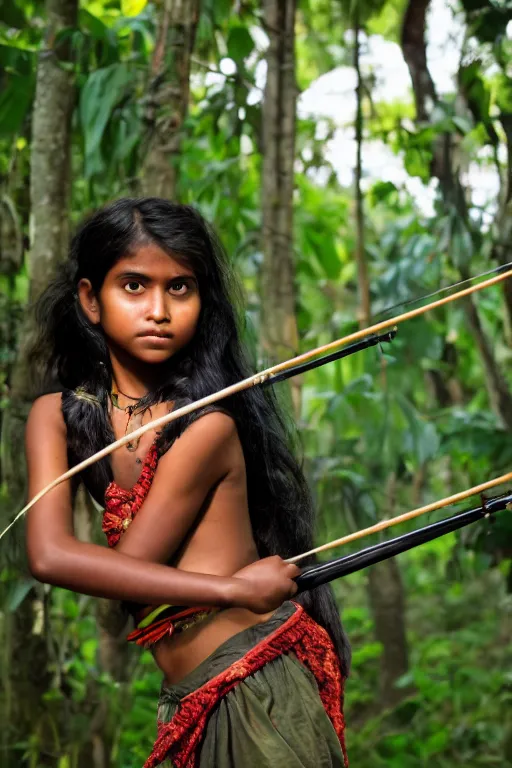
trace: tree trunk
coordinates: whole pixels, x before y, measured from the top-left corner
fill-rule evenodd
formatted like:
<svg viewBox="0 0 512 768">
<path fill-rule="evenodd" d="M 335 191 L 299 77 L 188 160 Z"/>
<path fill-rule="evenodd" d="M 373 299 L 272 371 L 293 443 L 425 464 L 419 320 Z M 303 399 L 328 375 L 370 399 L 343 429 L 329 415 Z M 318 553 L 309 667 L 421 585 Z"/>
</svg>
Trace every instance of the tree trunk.
<svg viewBox="0 0 512 768">
<path fill-rule="evenodd" d="M 163 0 L 155 49 L 153 56 L 146 113 L 147 137 L 144 143 L 145 151 L 142 174 L 143 194 L 176 200 L 178 192 L 179 162 L 184 123 L 188 110 L 191 55 L 193 50 L 200 10 L 200 0 Z"/>
<path fill-rule="evenodd" d="M 488 339 L 482 327 L 476 306 L 469 296 L 464 301 L 464 305 L 468 323 L 482 360 L 484 376 L 489 397 L 493 410 L 508 430 L 512 429 L 512 398 L 506 381 L 494 356 Z"/>
<path fill-rule="evenodd" d="M 16 152 L 13 150 L 13 159 L 8 170 L 0 184 L 0 275 L 5 281 L 5 290 L 0 297 L 0 395 L 2 399 L 8 397 L 8 384 L 12 367 L 11 352 L 16 348 L 18 328 L 22 314 L 22 304 L 17 297 L 16 278 L 23 263 L 24 245 L 24 232 L 28 227 L 28 198 L 29 176 L 24 167 L 25 163 L 16 164 Z M 0 446 L 0 483 L 5 482 L 4 471 L 4 454 L 8 451 Z M 0 436 L 3 431 L 5 409 L 0 408 Z M 4 515 L 0 513 L 0 523 Z M 25 213 L 25 220 L 21 220 Z"/>
<path fill-rule="evenodd" d="M 432 392 L 433 397 L 440 408 L 446 408 L 453 405 L 463 406 L 464 402 L 464 392 L 463 387 L 457 376 L 458 353 L 455 345 L 445 341 L 443 347 L 443 351 L 441 359 L 442 366 L 438 368 L 426 369 L 426 381 Z"/>
<path fill-rule="evenodd" d="M 401 38 L 401 46 L 404 59 L 408 67 L 412 82 L 416 109 L 416 120 L 420 123 L 428 123 L 437 99 L 434 83 L 427 65 L 425 33 L 426 15 L 431 0 L 409 0 L 404 15 Z M 450 134 L 444 134 L 435 140 L 433 148 L 433 158 L 431 168 L 432 175 L 440 180 L 445 186 L 451 182 L 451 171 L 449 162 Z"/>
<path fill-rule="evenodd" d="M 507 166 L 503 185 L 504 193 L 501 197 L 501 206 L 494 223 L 494 234 L 495 242 L 493 247 L 492 256 L 502 265 L 508 264 L 512 257 L 512 114 L 502 115 L 500 119 L 506 138 L 507 148 Z M 510 345 L 512 341 L 512 280 L 506 280 L 503 284 L 503 290 L 507 313 L 507 339 Z"/>
<path fill-rule="evenodd" d="M 30 182 L 31 228 L 32 233 L 28 263 L 30 282 L 29 296 L 31 304 L 38 298 L 58 264 L 65 259 L 69 240 L 68 210 L 69 206 L 71 120 L 75 99 L 74 76 L 61 65 L 70 55 L 65 43 L 57 44 L 58 36 L 63 29 L 76 27 L 78 0 L 47 0 L 48 24 L 45 45 L 38 58 L 35 98 L 32 117 L 32 142 Z M 23 329 L 18 357 L 12 376 L 8 434 L 8 455 L 6 459 L 5 478 L 11 498 L 16 502 L 24 496 L 25 481 L 19 459 L 23 452 L 23 431 L 31 401 L 33 378 L 26 361 L 26 351 L 34 332 L 28 320 Z"/>
<path fill-rule="evenodd" d="M 373 566 L 369 569 L 368 588 L 370 606 L 375 628 L 375 637 L 382 645 L 383 651 L 380 659 L 379 696 L 381 706 L 385 708 L 396 705 L 404 696 L 404 690 L 395 686 L 396 681 L 408 671 L 408 650 L 405 632 L 405 601 L 403 584 L 398 564 L 394 557 Z"/>
<path fill-rule="evenodd" d="M 264 0 L 264 25 L 269 38 L 267 79 L 265 88 L 263 108 L 262 245 L 264 258 L 261 273 L 261 333 L 264 352 L 273 361 L 285 359 L 298 353 L 298 333 L 296 315 L 295 263 L 293 249 L 293 205 L 297 85 L 295 79 L 295 0 Z M 300 412 L 300 382 L 296 376 L 291 383 L 293 404 L 296 415 Z"/>
<path fill-rule="evenodd" d="M 32 239 L 29 257 L 30 300 L 34 301 L 48 281 L 48 277 L 58 262 L 63 259 L 68 243 L 68 203 L 70 168 L 70 130 L 75 94 L 73 74 L 61 66 L 69 54 L 66 42 L 58 42 L 61 30 L 76 27 L 77 0 L 47 0 L 48 21 L 45 44 L 39 55 L 37 67 L 36 92 L 32 118 L 32 145 L 30 190 Z M 3 670 L 2 722 L 6 724 L 2 768 L 22 766 L 24 748 L 14 746 L 27 741 L 28 737 L 37 753 L 37 766 L 57 766 L 59 747 L 56 737 L 62 713 L 57 702 L 43 702 L 43 695 L 47 692 L 51 677 L 45 632 L 40 620 L 44 588 L 31 589 L 16 611 L 8 616 L 4 626 L 3 647 L 10 652 Z M 2 432 L 4 455 L 3 473 L 9 495 L 7 508 L 11 516 L 22 506 L 26 485 L 24 462 L 20 460 L 24 453 L 23 438 L 24 426 L 30 405 L 31 372 L 27 368 L 25 353 L 32 330 L 28 322 L 21 335 L 22 342 L 12 377 L 9 407 L 6 411 Z M 26 577 L 23 564 L 24 558 L 20 553 L 18 562 L 10 565 L 18 570 L 20 579 Z M 19 537 L 16 531 L 11 539 L 15 541 Z"/>
<path fill-rule="evenodd" d="M 417 121 L 428 122 L 430 118 L 430 113 L 437 99 L 434 84 L 427 66 L 425 37 L 424 32 L 426 24 L 426 14 L 431 0 L 410 0 L 405 11 L 402 29 L 401 45 L 404 58 L 409 70 L 413 85 L 413 92 L 415 100 Z"/>
<path fill-rule="evenodd" d="M 360 30 L 358 18 L 358 10 L 356 5 L 355 33 L 353 63 L 357 75 L 356 96 L 356 115 L 355 124 L 356 146 L 356 162 L 354 180 L 356 215 L 356 237 L 355 254 L 358 276 L 359 302 L 359 324 L 361 328 L 369 326 L 371 319 L 370 296 L 368 273 L 365 251 L 364 226 L 364 204 L 361 186 L 362 174 L 363 119 L 363 81 L 360 68 Z"/>
<path fill-rule="evenodd" d="M 62 63 L 70 55 L 64 43 L 56 44 L 56 36 L 65 28 L 75 28 L 77 16 L 77 0 L 47 0 L 48 24 L 46 47 L 39 55 L 35 98 L 32 122 L 31 181 L 31 201 L 32 233 L 29 262 L 30 276 L 30 297 L 33 302 L 47 285 L 48 277 L 65 257 L 69 243 L 69 220 L 68 216 L 70 185 L 71 120 L 75 101 L 74 73 L 63 67 Z"/>
</svg>

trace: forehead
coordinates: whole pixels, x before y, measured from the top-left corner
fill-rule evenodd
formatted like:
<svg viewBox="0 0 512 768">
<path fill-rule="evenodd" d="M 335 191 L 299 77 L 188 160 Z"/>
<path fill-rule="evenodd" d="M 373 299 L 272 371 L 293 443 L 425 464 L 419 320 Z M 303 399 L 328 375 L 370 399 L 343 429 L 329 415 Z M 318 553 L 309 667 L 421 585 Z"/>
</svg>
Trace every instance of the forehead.
<svg viewBox="0 0 512 768">
<path fill-rule="evenodd" d="M 159 277 L 170 277 L 178 275 L 194 275 L 193 270 L 185 264 L 185 260 L 178 260 L 178 255 L 174 256 L 165 251 L 156 244 L 152 243 L 144 245 L 138 246 L 131 252 L 120 258 L 114 266 L 112 270 L 113 276 L 129 271 L 142 272 L 148 276 Z"/>
</svg>

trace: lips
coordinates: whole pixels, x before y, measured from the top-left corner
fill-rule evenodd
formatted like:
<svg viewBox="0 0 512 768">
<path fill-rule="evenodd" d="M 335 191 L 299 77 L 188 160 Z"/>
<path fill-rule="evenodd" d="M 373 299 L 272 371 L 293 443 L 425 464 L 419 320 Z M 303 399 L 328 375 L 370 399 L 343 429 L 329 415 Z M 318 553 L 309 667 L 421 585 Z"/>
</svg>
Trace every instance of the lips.
<svg viewBox="0 0 512 768">
<path fill-rule="evenodd" d="M 170 339 L 172 338 L 172 334 L 159 331 L 148 331 L 148 332 L 140 334 L 141 337 L 157 338 L 166 339 Z"/>
</svg>

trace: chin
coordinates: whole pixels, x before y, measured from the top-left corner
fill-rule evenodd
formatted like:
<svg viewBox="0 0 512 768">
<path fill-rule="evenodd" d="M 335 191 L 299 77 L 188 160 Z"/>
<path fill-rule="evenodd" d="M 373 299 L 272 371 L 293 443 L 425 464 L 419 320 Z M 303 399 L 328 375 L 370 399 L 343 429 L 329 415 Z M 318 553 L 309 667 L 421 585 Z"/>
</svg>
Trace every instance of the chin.
<svg viewBox="0 0 512 768">
<path fill-rule="evenodd" d="M 148 350 L 142 355 L 137 355 L 137 359 L 146 364 L 151 365 L 156 365 L 163 364 L 167 362 L 174 356 L 173 352 L 164 351 L 162 350 Z"/>
</svg>

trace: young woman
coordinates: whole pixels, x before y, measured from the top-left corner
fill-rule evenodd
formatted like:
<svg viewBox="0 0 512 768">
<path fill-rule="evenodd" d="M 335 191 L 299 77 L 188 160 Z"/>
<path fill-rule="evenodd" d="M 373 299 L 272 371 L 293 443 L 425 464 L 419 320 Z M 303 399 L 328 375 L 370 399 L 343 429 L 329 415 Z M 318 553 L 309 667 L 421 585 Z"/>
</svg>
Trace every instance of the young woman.
<svg viewBox="0 0 512 768">
<path fill-rule="evenodd" d="M 128 638 L 150 648 L 165 677 L 158 712 L 158 736 L 145 768 L 169 761 L 172 766 L 258 767 L 277 766 L 315 768 L 346 765 L 343 737 L 342 697 L 349 652 L 332 595 L 327 586 L 292 602 L 298 568 L 281 560 L 312 547 L 313 512 L 306 482 L 288 446 L 286 432 L 272 396 L 254 388 L 168 425 L 159 433 L 149 432 L 84 471 L 80 479 L 104 509 L 103 526 L 109 548 L 78 541 L 73 535 L 72 506 L 77 483 L 62 483 L 36 504 L 27 517 L 27 542 L 30 567 L 39 580 L 87 594 L 124 601 L 137 626 Z M 74 236 L 67 268 L 49 285 L 36 310 L 41 333 L 32 358 L 42 364 L 48 389 L 60 390 L 37 398 L 28 419 L 26 439 L 30 497 L 71 466 L 142 424 L 244 378 L 250 373 L 239 336 L 235 285 L 220 246 L 203 218 L 192 208 L 153 198 L 119 200 L 96 213 Z"/>
</svg>

